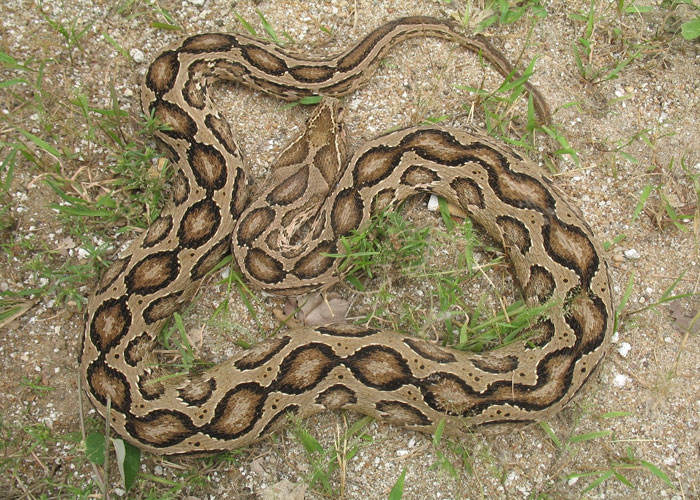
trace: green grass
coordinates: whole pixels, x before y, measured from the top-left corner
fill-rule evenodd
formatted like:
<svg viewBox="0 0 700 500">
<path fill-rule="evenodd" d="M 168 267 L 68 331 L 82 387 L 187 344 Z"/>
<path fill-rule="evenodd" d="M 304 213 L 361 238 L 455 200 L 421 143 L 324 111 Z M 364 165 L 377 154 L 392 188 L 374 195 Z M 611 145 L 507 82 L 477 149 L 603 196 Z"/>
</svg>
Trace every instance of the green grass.
<svg viewBox="0 0 700 500">
<path fill-rule="evenodd" d="M 323 495 L 333 498 L 344 498 L 346 493 L 346 470 L 347 464 L 362 448 L 371 447 L 374 443 L 373 438 L 365 432 L 366 427 L 375 420 L 367 416 L 359 418 L 350 428 L 346 426 L 342 433 L 338 430 L 332 447 L 324 448 L 316 438 L 311 434 L 302 421 L 290 415 L 294 435 L 305 451 L 311 470 L 307 473 L 306 481 L 311 488 L 318 488 Z"/>
</svg>

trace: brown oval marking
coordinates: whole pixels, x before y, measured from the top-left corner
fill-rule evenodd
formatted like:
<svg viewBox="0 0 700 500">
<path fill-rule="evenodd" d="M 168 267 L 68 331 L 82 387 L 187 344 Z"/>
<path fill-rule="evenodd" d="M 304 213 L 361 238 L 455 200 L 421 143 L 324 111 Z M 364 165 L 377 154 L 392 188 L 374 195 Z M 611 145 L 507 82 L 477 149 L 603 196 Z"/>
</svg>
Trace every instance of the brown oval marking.
<svg viewBox="0 0 700 500">
<path fill-rule="evenodd" d="M 358 400 L 357 395 L 353 390 L 341 384 L 336 384 L 323 391 L 315 398 L 314 402 L 323 406 L 328 409 L 339 409 L 351 405 L 356 404 Z"/>
<path fill-rule="evenodd" d="M 568 305 L 565 320 L 574 331 L 576 335 L 576 348 L 582 354 L 588 353 L 600 347 L 605 339 L 605 335 L 609 319 L 607 310 L 602 300 L 596 296 L 590 296 L 585 292 L 573 293 L 565 300 Z"/>
<path fill-rule="evenodd" d="M 208 191 L 219 190 L 225 186 L 227 177 L 227 171 L 225 159 L 219 151 L 212 146 L 194 142 L 196 143 L 192 143 L 188 151 L 188 160 L 196 181 L 201 187 Z"/>
<path fill-rule="evenodd" d="M 320 83 L 332 78 L 336 71 L 332 65 L 315 66 L 309 65 L 298 65 L 289 69 L 289 72 L 292 77 L 298 81 L 306 83 Z"/>
<path fill-rule="evenodd" d="M 177 52 L 171 51 L 165 51 L 158 56 L 153 62 L 149 68 L 145 80 L 146 85 L 158 96 L 161 96 L 170 90 L 175 83 L 180 66 Z"/>
<path fill-rule="evenodd" d="M 535 325 L 528 333 L 527 342 L 525 346 L 526 349 L 541 348 L 548 344 L 554 336 L 555 329 L 554 325 L 550 319 L 546 319 Z"/>
<path fill-rule="evenodd" d="M 335 260 L 333 257 L 321 255 L 335 252 L 335 242 L 326 241 L 321 243 L 303 257 L 297 261 L 292 271 L 293 274 L 303 280 L 316 278 L 331 268 Z"/>
<path fill-rule="evenodd" d="M 128 293 L 133 294 L 145 295 L 153 293 L 161 289 L 166 286 L 177 277 L 180 265 L 175 251 L 165 251 L 152 254 L 144 258 L 130 270 L 125 279 Z"/>
<path fill-rule="evenodd" d="M 498 216 L 495 221 L 501 230 L 504 247 L 517 249 L 521 255 L 525 255 L 529 250 L 531 246 L 531 240 L 529 230 L 522 221 L 510 216 Z"/>
<path fill-rule="evenodd" d="M 154 246 L 166 238 L 173 226 L 173 220 L 171 215 L 162 215 L 151 224 L 142 243 L 142 248 L 149 248 Z"/>
<path fill-rule="evenodd" d="M 144 371 L 137 380 L 137 384 L 140 395 L 145 399 L 153 401 L 159 399 L 166 390 L 165 385 L 159 374 L 153 371 Z"/>
<path fill-rule="evenodd" d="M 145 359 L 147 355 L 151 352 L 151 340 L 148 334 L 145 332 L 136 336 L 130 341 L 125 349 L 124 354 L 125 362 L 131 366 L 137 366 L 138 363 Z"/>
<path fill-rule="evenodd" d="M 432 421 L 417 408 L 409 404 L 400 401 L 384 400 L 380 400 L 375 405 L 376 410 L 381 414 L 382 419 L 394 424 L 409 426 L 424 426 L 431 425 Z"/>
<path fill-rule="evenodd" d="M 217 139 L 224 147 L 228 153 L 237 158 L 240 157 L 240 150 L 233 136 L 228 123 L 223 119 L 213 114 L 208 114 L 205 118 L 205 123 L 208 128 Z"/>
<path fill-rule="evenodd" d="M 370 336 L 380 332 L 380 330 L 359 325 L 347 324 L 335 324 L 333 325 L 329 325 L 317 327 L 316 331 L 321 334 L 339 337 L 345 337 L 356 338 Z"/>
<path fill-rule="evenodd" d="M 136 439 L 155 447 L 159 448 L 163 448 L 176 445 L 196 433 L 196 429 L 190 418 L 186 415 L 176 411 L 164 409 L 160 409 L 152 411 L 143 417 L 138 417 L 130 416 L 125 425 L 127 432 Z"/>
<path fill-rule="evenodd" d="M 448 351 L 432 343 L 422 340 L 410 338 L 404 338 L 403 342 L 416 353 L 423 357 L 441 364 L 455 362 L 456 360 L 455 356 Z"/>
<path fill-rule="evenodd" d="M 269 205 L 279 205 L 284 206 L 296 201 L 306 193 L 308 185 L 309 175 L 309 166 L 304 164 L 299 170 L 276 186 L 267 196 L 266 200 Z"/>
<path fill-rule="evenodd" d="M 183 302 L 183 291 L 181 290 L 154 300 L 146 307 L 143 313 L 143 318 L 147 324 L 151 324 L 161 320 L 169 318 L 173 313 L 179 309 Z"/>
<path fill-rule="evenodd" d="M 249 432 L 261 418 L 264 405 L 267 395 L 267 389 L 254 382 L 243 383 L 228 391 L 217 405 L 212 421 L 203 430 L 212 437 L 220 439 L 235 439 Z"/>
<path fill-rule="evenodd" d="M 371 187 L 389 176 L 394 170 L 401 158 L 401 151 L 397 148 L 385 146 L 376 146 L 366 152 L 356 160 L 353 172 L 354 185 L 359 189 L 366 187 Z"/>
<path fill-rule="evenodd" d="M 526 174 L 512 171 L 501 166 L 488 168 L 489 184 L 503 202 L 520 209 L 533 209 L 548 216 L 554 213 L 555 207 L 555 202 L 550 192 L 536 179 Z M 500 173 L 493 169 L 497 167 Z M 504 157 L 503 161 L 507 163 Z"/>
<path fill-rule="evenodd" d="M 370 33 L 339 59 L 336 66 L 339 72 L 346 72 L 352 69 L 367 58 L 372 49 L 376 46 L 378 41 L 390 32 L 395 26 L 395 22 L 390 22 Z"/>
<path fill-rule="evenodd" d="M 276 283 L 282 281 L 286 274 L 283 269 L 282 263 L 270 256 L 260 249 L 254 248 L 245 255 L 245 264 L 251 276 L 257 280 L 269 284 Z"/>
<path fill-rule="evenodd" d="M 288 336 L 269 339 L 256 345 L 247 351 L 242 357 L 235 361 L 234 366 L 242 371 L 251 370 L 263 365 L 284 349 L 292 339 Z"/>
<path fill-rule="evenodd" d="M 469 210 L 469 206 L 475 206 L 483 209 L 485 205 L 483 192 L 480 186 L 473 179 L 463 178 L 455 178 L 450 184 L 451 188 L 456 192 L 457 201 L 465 210 Z"/>
<path fill-rule="evenodd" d="M 280 365 L 279 374 L 273 385 L 274 390 L 287 394 L 301 394 L 311 389 L 321 382 L 339 362 L 339 359 L 328 345 L 317 343 L 310 343 L 295 349 L 286 356 Z"/>
<path fill-rule="evenodd" d="M 427 378 L 421 381 L 420 386 L 424 399 L 428 405 L 436 411 L 454 416 L 468 416 L 474 413 L 476 403 L 481 399 L 477 393 L 462 380 L 454 375 L 447 373 L 437 372 L 432 374 Z"/>
<path fill-rule="evenodd" d="M 198 79 L 190 77 L 183 86 L 181 91 L 183 98 L 188 105 L 199 110 L 203 110 L 206 105 L 206 95 L 204 89 L 200 88 L 201 83 Z"/>
<path fill-rule="evenodd" d="M 100 305 L 95 311 L 91 320 L 89 332 L 91 340 L 99 352 L 107 352 L 118 344 L 128 331 L 132 321 L 132 317 L 127 304 L 127 296 L 123 296 L 116 299 L 112 298 L 104 301 Z"/>
<path fill-rule="evenodd" d="M 185 202 L 189 197 L 190 189 L 189 184 L 189 180 L 180 169 L 173 178 L 170 189 L 172 194 L 171 197 L 175 205 L 178 206 Z"/>
<path fill-rule="evenodd" d="M 250 246 L 264 231 L 268 229 L 275 219 L 276 215 L 275 211 L 269 207 L 266 206 L 254 209 L 249 212 L 245 213 L 235 230 L 236 240 L 239 247 Z"/>
<path fill-rule="evenodd" d="M 230 242 L 227 236 L 209 249 L 197 262 L 192 268 L 190 275 L 193 281 L 196 281 L 202 278 L 228 254 L 230 253 Z"/>
<path fill-rule="evenodd" d="M 459 142 L 453 135 L 446 131 L 442 130 L 425 130 L 419 129 L 404 136 L 400 143 L 400 148 L 404 150 L 411 150 L 423 158 L 441 164 L 448 166 L 458 166 L 474 158 L 471 146 L 466 146 Z"/>
<path fill-rule="evenodd" d="M 386 346 L 376 345 L 371 345 L 362 348 L 344 361 L 345 365 L 349 367 L 355 377 L 364 384 L 380 390 L 395 390 L 406 384 L 412 383 L 413 377 L 406 361 L 399 352 Z"/>
<path fill-rule="evenodd" d="M 202 405 L 210 399 L 217 387 L 216 380 L 212 378 L 203 379 L 200 375 L 190 380 L 190 382 L 184 387 L 178 388 L 179 398 L 189 406 L 197 407 Z"/>
<path fill-rule="evenodd" d="M 322 175 L 327 185 L 332 185 L 346 158 L 344 149 L 340 151 L 337 150 L 335 144 L 328 144 L 318 149 L 312 161 L 314 165 Z"/>
<path fill-rule="evenodd" d="M 387 188 L 378 192 L 376 196 L 372 199 L 371 213 L 376 214 L 390 207 L 395 200 L 396 190 L 392 188 Z"/>
<path fill-rule="evenodd" d="M 241 48 L 241 54 L 247 61 L 255 67 L 268 74 L 277 76 L 281 75 L 287 71 L 287 66 L 284 60 L 276 56 L 269 51 L 253 45 L 246 45 Z"/>
<path fill-rule="evenodd" d="M 556 284 L 552 273 L 544 267 L 537 265 L 532 265 L 530 268 L 530 275 L 527 284 L 525 284 L 524 289 L 526 298 L 530 299 L 535 298 L 541 303 L 549 299 L 553 294 L 556 288 Z"/>
<path fill-rule="evenodd" d="M 413 186 L 428 185 L 439 181 L 440 179 L 439 175 L 435 171 L 425 167 L 416 165 L 414 165 L 407 168 L 401 175 L 401 181 L 404 185 Z"/>
<path fill-rule="evenodd" d="M 124 258 L 115 260 L 104 273 L 95 292 L 95 295 L 99 295 L 108 289 L 121 275 L 124 270 L 130 262 L 130 257 L 126 257 Z"/>
<path fill-rule="evenodd" d="M 173 103 L 157 99 L 151 104 L 150 109 L 152 113 L 158 121 L 169 127 L 161 132 L 175 139 L 189 139 L 197 133 L 197 126 L 195 121 L 183 110 L 180 107 Z"/>
<path fill-rule="evenodd" d="M 360 195 L 352 188 L 346 188 L 339 193 L 334 202 L 331 217 L 331 222 L 334 232 L 334 236 L 338 237 L 346 235 L 361 225 L 364 206 Z"/>
<path fill-rule="evenodd" d="M 545 248 L 554 261 L 572 270 L 581 278 L 581 286 L 585 288 L 590 287 L 590 282 L 599 267 L 599 259 L 594 247 L 589 238 L 579 227 L 551 219 L 542 228 L 542 232 Z"/>
<path fill-rule="evenodd" d="M 517 369 L 519 362 L 517 357 L 512 355 L 501 356 L 496 352 L 490 353 L 481 358 L 475 358 L 470 360 L 473 366 L 482 371 L 494 374 L 502 374 L 511 372 Z"/>
<path fill-rule="evenodd" d="M 131 402 L 131 395 L 128 382 L 124 374 L 108 366 L 102 357 L 100 357 L 88 366 L 87 373 L 87 382 L 89 386 L 91 394 L 103 405 L 107 406 L 107 399 L 111 398 L 111 405 L 114 410 L 122 413 L 126 413 L 130 410 Z"/>
<path fill-rule="evenodd" d="M 282 151 L 282 152 L 274 163 L 272 168 L 274 169 L 302 163 L 308 154 L 309 150 L 309 142 L 305 140 L 303 135 L 302 137 L 295 141 Z"/>
<path fill-rule="evenodd" d="M 182 218 L 180 226 L 178 230 L 178 237 L 180 241 L 180 245 L 185 248 L 198 248 L 209 241 L 218 230 L 221 220 L 221 216 L 219 208 L 213 200 L 208 197 L 190 206 Z"/>
<path fill-rule="evenodd" d="M 247 183 L 245 171 L 241 168 L 235 169 L 236 177 L 233 185 L 231 189 L 232 193 L 229 209 L 233 218 L 236 219 L 243 213 L 248 204 L 248 198 Z"/>
<path fill-rule="evenodd" d="M 235 36 L 218 33 L 208 33 L 206 34 L 194 35 L 184 40 L 181 45 L 179 50 L 183 52 L 196 53 L 201 53 L 222 52 L 227 51 L 239 44 Z"/>
</svg>

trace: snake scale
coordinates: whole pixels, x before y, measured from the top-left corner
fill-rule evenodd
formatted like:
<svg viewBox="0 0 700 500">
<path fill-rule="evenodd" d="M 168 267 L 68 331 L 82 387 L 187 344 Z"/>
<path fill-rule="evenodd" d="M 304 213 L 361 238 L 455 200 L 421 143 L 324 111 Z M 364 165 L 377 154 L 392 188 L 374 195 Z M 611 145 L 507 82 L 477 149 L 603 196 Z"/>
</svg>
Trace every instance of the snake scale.
<svg viewBox="0 0 700 500">
<path fill-rule="evenodd" d="M 91 401 L 117 432 L 143 449 L 163 454 L 210 452 L 247 446 L 284 423 L 286 413 L 307 416 L 326 409 L 344 408 L 429 433 L 445 418 L 454 433 L 477 424 L 498 427 L 535 422 L 560 409 L 576 394 L 604 356 L 612 329 L 613 306 L 607 266 L 589 227 L 545 173 L 512 150 L 484 136 L 439 126 L 414 126 L 390 132 L 364 144 L 347 159 L 338 98 L 364 84 L 391 47 L 407 38 L 430 36 L 450 40 L 481 54 L 504 75 L 511 71 L 508 62 L 481 37 L 460 35 L 453 23 L 423 16 L 394 20 L 374 30 L 346 51 L 328 58 L 304 58 L 286 52 L 274 44 L 244 35 L 215 33 L 192 36 L 160 53 L 149 68 L 142 89 L 143 110 L 169 126 L 155 135 L 177 167 L 171 186 L 172 200 L 157 220 L 106 270 L 89 300 L 80 357 L 82 382 Z M 231 249 L 243 275 L 259 289 L 289 295 L 325 288 L 335 281 L 336 260 L 326 254 L 339 252 L 338 238 L 361 226 L 373 212 L 417 192 L 433 192 L 464 208 L 504 248 L 527 303 L 556 303 L 533 328 L 529 340 L 487 353 L 461 352 L 403 334 L 354 325 L 334 325 L 281 332 L 226 362 L 187 376 L 163 377 L 152 352 L 156 335 L 171 315 L 189 301 L 201 280 Z M 227 124 L 209 98 L 206 90 L 216 81 L 232 81 L 289 101 L 312 95 L 325 96 L 308 121 L 306 130 L 281 153 L 264 188 L 249 203 L 248 182 L 242 154 Z M 541 96 L 530 88 L 539 115 L 547 115 Z"/>
</svg>

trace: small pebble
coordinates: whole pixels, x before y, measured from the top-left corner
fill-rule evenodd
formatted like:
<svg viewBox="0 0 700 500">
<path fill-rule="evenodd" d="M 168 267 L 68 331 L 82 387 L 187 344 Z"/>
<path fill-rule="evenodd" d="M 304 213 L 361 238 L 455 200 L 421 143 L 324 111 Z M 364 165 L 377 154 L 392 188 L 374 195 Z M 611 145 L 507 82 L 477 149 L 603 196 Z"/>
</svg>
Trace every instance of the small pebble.
<svg viewBox="0 0 700 500">
<path fill-rule="evenodd" d="M 622 342 L 618 348 L 618 351 L 621 356 L 626 358 L 628 354 L 631 349 L 631 345 L 630 344 L 626 342 Z"/>
<path fill-rule="evenodd" d="M 428 211 L 429 211 L 433 212 L 438 210 L 439 206 L 439 202 L 437 196 L 433 195 L 431 195 L 428 201 L 427 207 Z"/>
<path fill-rule="evenodd" d="M 621 388 L 625 386 L 629 379 L 626 375 L 622 374 L 616 374 L 614 377 L 613 381 L 613 385 L 616 387 Z"/>
<path fill-rule="evenodd" d="M 631 260 L 639 259 L 641 256 L 637 250 L 633 248 L 624 251 L 624 257 Z"/>
<path fill-rule="evenodd" d="M 145 57 L 144 52 L 137 48 L 134 48 L 130 50 L 130 55 L 131 57 L 134 61 L 135 62 L 140 64 L 145 62 Z"/>
</svg>

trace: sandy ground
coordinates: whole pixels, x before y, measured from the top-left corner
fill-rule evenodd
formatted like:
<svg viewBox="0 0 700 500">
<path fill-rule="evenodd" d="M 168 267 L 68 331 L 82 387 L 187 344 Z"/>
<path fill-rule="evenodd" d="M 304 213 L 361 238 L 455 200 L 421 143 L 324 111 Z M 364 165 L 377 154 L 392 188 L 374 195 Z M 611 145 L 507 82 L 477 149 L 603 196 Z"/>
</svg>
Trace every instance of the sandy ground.
<svg viewBox="0 0 700 500">
<path fill-rule="evenodd" d="M 512 60 L 538 58 L 533 78 L 555 111 L 554 117 L 580 161 L 558 160 L 557 184 L 574 198 L 601 241 L 612 242 L 607 252 L 618 301 L 631 278 L 633 284 L 624 320 L 605 363 L 575 403 L 548 422 L 563 444 L 559 447 L 538 427 L 491 438 L 478 433 L 459 443 L 469 452 L 468 468 L 446 443 L 434 448 L 430 437 L 375 423 L 370 425 L 356 455 L 329 476 L 334 494 L 307 485 L 312 464 L 292 432 L 283 432 L 226 460 L 143 458 L 143 479 L 128 496 L 136 498 L 273 498 L 270 487 L 286 480 L 299 486 L 282 498 L 386 498 L 402 470 L 406 470 L 404 499 L 546 498 L 700 498 L 700 386 L 697 373 L 700 355 L 696 332 L 686 337 L 670 315 L 668 304 L 654 305 L 670 285 L 679 280 L 672 294 L 695 294 L 700 280 L 697 215 L 700 172 L 699 91 L 700 46 L 667 31 L 690 18 L 688 9 L 672 13 L 653 3 L 651 13 L 618 15 L 614 3 L 598 2 L 591 65 L 606 72 L 640 48 L 640 56 L 621 71 L 618 78 L 593 84 L 582 79 L 572 54 L 572 46 L 584 33 L 585 23 L 571 16 L 588 8 L 588 2 L 547 2 L 547 16 L 533 24 L 526 17 L 514 24 L 489 28 L 493 41 Z M 76 1 L 44 4 L 11 0 L 0 7 L 0 49 L 19 61 L 51 59 L 44 68 L 46 113 L 33 111 L 31 95 L 0 87 L 0 154 L 4 160 L 21 127 L 74 156 L 53 166 L 61 175 L 84 183 L 111 177 L 98 150 L 76 140 L 71 128 L 83 126 L 55 103 L 83 93 L 94 107 L 109 107 L 111 85 L 123 109 L 138 114 L 138 89 L 148 64 L 161 48 L 184 34 L 152 27 L 153 22 L 167 22 L 147 5 L 124 3 L 122 12 L 109 2 Z M 42 296 L 30 310 L 0 330 L 0 410 L 2 464 L 0 498 L 74 498 L 99 493 L 80 448 L 76 354 L 83 316 L 77 302 L 60 303 L 50 294 Z M 369 84 L 346 99 L 346 126 L 352 147 L 389 128 L 414 123 L 428 115 L 454 114 L 475 98 L 454 84 L 493 87 L 501 80 L 492 70 L 481 68 L 476 57 L 448 43 L 425 39 L 407 42 L 394 49 Z M 256 9 L 280 32 L 287 31 L 300 51 L 336 52 L 384 21 L 406 15 L 454 16 L 464 11 L 464 2 L 295 1 L 209 2 L 160 2 L 186 33 L 240 30 L 234 10 L 262 32 Z M 21 291 L 43 284 L 31 262 L 51 256 L 49 266 L 85 262 L 78 248 L 60 249 L 68 229 L 48 206 L 59 199 L 43 181 L 48 173 L 20 159 L 4 202 L 14 225 L 1 234 L 0 291 Z M 302 126 L 309 110 L 282 110 L 278 101 L 237 87 L 218 94 L 247 155 L 253 175 L 260 179 L 284 143 Z M 332 449 L 336 435 L 359 418 L 356 414 L 325 413 L 305 423 L 324 448 Z M 211 285 L 187 321 L 192 329 L 208 318 L 226 287 Z M 234 339 L 252 323 L 244 307 L 233 303 L 230 314 L 240 330 L 224 333 L 222 325 L 207 326 L 204 336 Z M 80 28 L 91 25 L 77 47 L 68 48 L 65 37 L 48 25 L 40 10 L 49 17 Z M 472 120 L 467 113 L 447 123 L 453 126 L 480 127 L 484 116 L 477 108 Z M 633 489 L 612 477 L 587 493 L 584 488 L 610 469 L 625 476 Z M 539 161 L 560 147 L 542 136 L 532 158 Z M 696 296 L 671 302 L 691 317 L 698 309 Z M 631 454 L 662 469 L 674 486 L 667 485 Z M 646 185 L 653 187 L 643 211 L 635 219 L 634 210 Z M 606 436 L 580 442 L 570 437 L 608 430 Z M 441 453 L 455 466 L 456 477 L 438 465 Z M 105 33 L 132 55 L 132 61 L 116 51 Z M 230 354 L 234 348 L 213 346 L 214 357 Z M 668 217 L 669 206 L 680 216 L 677 227 Z M 113 493 L 121 494 L 115 472 L 110 481 Z M 31 391 L 29 379 L 52 389 Z M 269 314 L 260 320 L 265 328 L 274 324 Z M 600 418 L 610 412 L 627 412 L 622 416 Z M 3 82 L 17 74 L 4 69 Z M 87 297 L 90 283 L 79 290 Z"/>
</svg>

